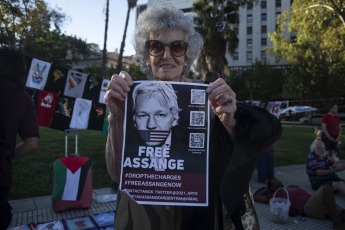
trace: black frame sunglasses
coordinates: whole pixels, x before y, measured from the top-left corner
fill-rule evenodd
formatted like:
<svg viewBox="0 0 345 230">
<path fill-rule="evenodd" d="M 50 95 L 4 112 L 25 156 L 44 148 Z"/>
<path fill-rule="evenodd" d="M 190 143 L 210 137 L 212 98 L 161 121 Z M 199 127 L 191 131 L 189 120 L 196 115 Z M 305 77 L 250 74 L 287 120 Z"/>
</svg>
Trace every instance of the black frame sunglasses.
<svg viewBox="0 0 345 230">
<path fill-rule="evenodd" d="M 168 47 L 171 55 L 176 57 L 180 57 L 186 54 L 187 49 L 188 45 L 187 42 L 186 42 L 182 40 L 178 40 L 172 41 L 168 43 L 163 43 L 162 41 L 156 40 L 149 40 L 145 42 L 145 45 L 146 49 L 150 56 L 156 57 L 161 56 L 163 55 L 165 51 L 165 47 Z"/>
</svg>

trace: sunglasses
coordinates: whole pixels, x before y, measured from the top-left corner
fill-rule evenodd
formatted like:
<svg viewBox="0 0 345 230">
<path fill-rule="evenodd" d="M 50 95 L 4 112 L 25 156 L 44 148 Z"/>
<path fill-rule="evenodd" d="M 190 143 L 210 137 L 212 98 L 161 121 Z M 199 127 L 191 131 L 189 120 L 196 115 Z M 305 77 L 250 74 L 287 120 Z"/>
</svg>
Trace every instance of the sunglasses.
<svg viewBox="0 0 345 230">
<path fill-rule="evenodd" d="M 187 49 L 187 45 L 188 46 L 186 42 L 182 40 L 178 40 L 167 43 L 164 43 L 158 40 L 147 40 L 145 44 L 147 50 L 149 54 L 150 55 L 156 57 L 161 56 L 163 55 L 165 51 L 165 47 L 168 47 L 172 56 L 179 57 L 185 55 Z"/>
</svg>

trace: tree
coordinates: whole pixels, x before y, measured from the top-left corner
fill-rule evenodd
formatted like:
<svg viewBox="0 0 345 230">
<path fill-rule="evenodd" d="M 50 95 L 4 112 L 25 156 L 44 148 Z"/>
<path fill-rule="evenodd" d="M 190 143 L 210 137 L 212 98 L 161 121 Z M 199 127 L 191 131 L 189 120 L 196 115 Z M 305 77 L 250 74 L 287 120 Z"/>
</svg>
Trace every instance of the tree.
<svg viewBox="0 0 345 230">
<path fill-rule="evenodd" d="M 127 14 L 126 20 L 125 27 L 121 44 L 120 51 L 118 59 L 118 61 L 116 69 L 116 73 L 119 73 L 121 71 L 122 65 L 122 60 L 124 49 L 126 36 L 127 30 L 130 14 L 131 9 L 135 7 L 137 3 L 137 0 L 127 0 L 128 5 Z"/>
<path fill-rule="evenodd" d="M 51 25 L 54 25 L 55 29 L 60 32 L 60 26 L 61 26 L 65 16 L 57 11 L 48 9 L 46 3 L 42 0 L 5 0 L 0 3 L 1 8 L 0 9 L 1 14 L 0 18 L 1 32 L 1 40 L 0 38 L 1 46 L 5 44 L 22 50 L 27 45 L 36 39 L 49 33 L 51 29 Z"/>
<path fill-rule="evenodd" d="M 21 50 L 26 55 L 46 61 L 51 62 L 62 67 L 70 67 L 72 60 L 78 60 L 81 55 L 85 56 L 89 54 L 89 51 L 86 42 L 78 38 L 62 34 L 60 29 L 63 23 L 65 16 L 55 10 L 50 9 L 43 0 L 5 0 L 0 3 L 0 46 L 7 46 Z M 70 51 L 70 58 L 67 57 Z"/>
<path fill-rule="evenodd" d="M 230 75 L 230 79 L 228 83 L 236 93 L 238 96 L 237 98 L 240 100 L 254 100 L 269 101 L 277 99 L 282 90 L 283 84 L 283 80 L 281 76 L 280 70 L 274 69 L 269 65 L 266 64 L 259 61 L 256 61 L 252 66 L 240 74 L 235 72 Z"/>
<path fill-rule="evenodd" d="M 106 76 L 106 72 L 107 56 L 107 48 L 106 50 L 107 40 L 108 25 L 109 17 L 109 0 L 107 0 L 106 5 L 106 15 L 105 26 L 104 41 L 103 52 L 102 69 L 102 76 Z"/>
<path fill-rule="evenodd" d="M 147 80 L 147 76 L 143 73 L 141 72 L 140 67 L 139 65 L 135 64 L 131 64 L 128 69 L 124 67 L 124 70 L 129 73 L 132 77 L 134 81 L 143 80 Z M 103 74 L 103 70 L 101 67 L 97 66 L 91 66 L 87 67 L 85 72 L 87 72 L 90 74 L 88 75 L 94 76 L 100 78 L 102 78 Z M 109 68 L 107 68 L 105 76 L 112 76 L 115 71 L 115 67 L 114 69 L 113 66 Z"/>
<path fill-rule="evenodd" d="M 1 6 L 0 11 L 0 45 L 2 45 L 6 44 L 10 47 L 15 47 L 16 41 L 16 26 L 15 22 L 23 15 L 19 6 L 19 5 L 18 1 L 16 1 L 4 0 L 0 5 Z"/>
<path fill-rule="evenodd" d="M 247 3 L 251 3 L 254 1 L 246 0 L 238 0 L 234 1 L 226 0 L 198 0 L 193 5 L 197 16 L 195 19 L 197 28 L 204 40 L 204 46 L 198 58 L 196 68 L 203 80 L 213 81 L 220 77 L 224 76 L 224 69 L 227 67 L 226 52 L 233 53 L 237 47 L 238 43 L 238 39 L 236 33 L 231 29 L 231 25 L 237 24 L 239 22 L 238 15 L 238 9 Z"/>
<path fill-rule="evenodd" d="M 282 13 L 278 20 L 279 24 L 279 29 L 274 33 L 268 35 L 273 42 L 273 47 L 268 51 L 276 56 L 278 60 L 285 59 L 288 63 L 292 65 L 292 69 L 286 80 L 287 89 L 298 98 L 332 98 L 345 96 L 343 89 L 345 86 L 345 25 L 344 21 L 345 17 L 345 2 L 341 0 L 295 0 L 292 5 L 291 11 Z M 288 30 L 297 36 L 291 39 L 283 34 Z"/>
</svg>

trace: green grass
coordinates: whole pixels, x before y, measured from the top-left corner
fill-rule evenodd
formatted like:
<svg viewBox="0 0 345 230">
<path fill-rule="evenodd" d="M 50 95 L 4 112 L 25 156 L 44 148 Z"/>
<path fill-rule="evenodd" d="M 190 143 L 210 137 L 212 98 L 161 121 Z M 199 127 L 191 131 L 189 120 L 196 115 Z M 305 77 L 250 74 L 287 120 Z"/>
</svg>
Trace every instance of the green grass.
<svg viewBox="0 0 345 230">
<path fill-rule="evenodd" d="M 283 127 L 283 134 L 281 138 L 274 144 L 274 162 L 275 166 L 279 166 L 305 163 L 308 154 L 310 150 L 310 145 L 315 138 L 314 133 L 314 128 L 303 128 L 294 126 L 296 127 Z"/>
<path fill-rule="evenodd" d="M 294 127 L 283 127 L 283 132 L 282 136 L 274 145 L 274 166 L 280 166 L 298 164 L 304 164 L 310 151 L 310 146 L 312 142 L 313 142 L 315 138 L 314 133 L 314 127 L 311 126 L 306 128 L 298 127 L 298 125 Z M 343 149 L 339 154 L 340 158 L 344 159 L 345 155 Z M 345 136 L 343 130 L 343 134 L 341 138 L 343 141 Z"/>
<path fill-rule="evenodd" d="M 53 162 L 60 157 L 64 157 L 65 151 L 65 139 L 64 132 L 43 127 L 40 127 L 40 146 L 38 150 L 29 156 L 21 160 L 13 161 L 13 185 L 9 197 L 10 200 L 41 196 L 51 195 L 52 189 L 52 182 Z M 274 145 L 275 150 L 274 155 L 274 165 L 279 166 L 295 164 L 304 164 L 308 155 L 311 142 L 314 140 L 314 128 L 293 127 L 284 127 L 282 137 Z M 78 151 L 80 155 L 89 157 L 93 163 L 92 169 L 93 177 L 93 188 L 102 188 L 110 186 L 111 180 L 106 168 L 105 157 L 105 152 L 106 136 L 99 131 L 87 130 L 79 130 L 78 147 Z M 74 137 L 69 137 L 69 153 L 74 152 Z M 341 150 L 339 157 L 344 159 L 343 154 Z M 344 134 L 341 139 L 344 140 Z"/>
<path fill-rule="evenodd" d="M 52 191 L 52 182 L 53 162 L 57 159 L 65 156 L 65 136 L 63 131 L 50 129 L 51 128 L 40 127 L 40 144 L 38 150 L 27 157 L 13 162 L 13 185 L 10 192 L 9 197 L 10 200 L 32 197 L 50 195 Z M 109 187 L 111 183 L 111 179 L 106 169 L 105 156 L 106 135 L 102 135 L 101 131 L 87 130 L 79 130 L 78 137 L 78 153 L 82 156 L 86 156 L 90 158 L 92 162 L 93 188 L 100 188 Z M 70 136 L 68 139 L 68 153 L 75 153 L 75 138 Z"/>
</svg>

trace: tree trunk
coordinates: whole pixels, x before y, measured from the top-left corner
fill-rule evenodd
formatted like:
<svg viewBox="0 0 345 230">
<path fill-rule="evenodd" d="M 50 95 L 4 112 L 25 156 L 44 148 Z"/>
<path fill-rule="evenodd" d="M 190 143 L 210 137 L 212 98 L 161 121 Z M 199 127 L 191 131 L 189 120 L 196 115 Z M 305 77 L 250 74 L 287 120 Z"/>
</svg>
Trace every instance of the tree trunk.
<svg viewBox="0 0 345 230">
<path fill-rule="evenodd" d="M 102 69 L 102 76 L 105 77 L 106 77 L 107 55 L 107 48 L 106 50 L 107 40 L 108 25 L 109 17 L 109 0 L 107 0 L 106 7 L 106 15 L 105 26 L 104 41 L 103 52 Z"/>
<path fill-rule="evenodd" d="M 124 32 L 121 44 L 120 52 L 118 57 L 118 61 L 116 69 L 116 73 L 119 74 L 122 68 L 122 58 L 124 50 L 126 35 L 129 20 L 130 12 L 131 9 L 129 5 L 128 8 L 126 22 Z"/>
<path fill-rule="evenodd" d="M 202 79 L 206 81 L 215 81 L 215 80 L 224 76 L 224 69 L 225 65 L 224 58 L 222 57 L 213 57 L 209 55 L 206 54 L 207 51 L 203 48 L 197 60 L 196 68 Z"/>
</svg>

